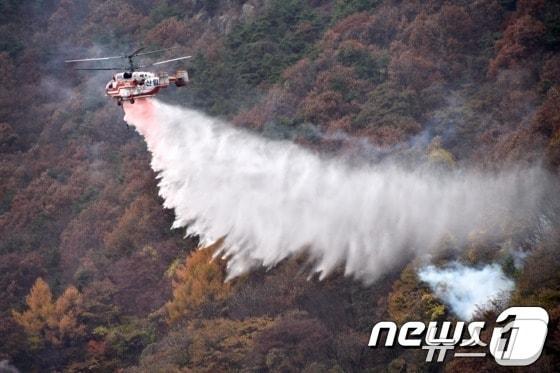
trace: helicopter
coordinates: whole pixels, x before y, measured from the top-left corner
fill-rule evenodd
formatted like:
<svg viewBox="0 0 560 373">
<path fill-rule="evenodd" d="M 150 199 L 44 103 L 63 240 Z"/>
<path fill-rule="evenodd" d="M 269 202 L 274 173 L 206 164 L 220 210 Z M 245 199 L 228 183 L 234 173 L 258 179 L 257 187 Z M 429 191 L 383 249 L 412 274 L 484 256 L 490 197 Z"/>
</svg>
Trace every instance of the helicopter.
<svg viewBox="0 0 560 373">
<path fill-rule="evenodd" d="M 124 59 L 128 60 L 128 66 L 124 67 L 75 68 L 78 70 L 95 70 L 118 71 L 106 85 L 105 88 L 106 95 L 116 99 L 120 107 L 125 100 L 134 105 L 135 99 L 151 97 L 157 94 L 162 88 L 166 88 L 173 83 L 178 87 L 185 86 L 189 81 L 188 71 L 184 70 L 177 70 L 174 75 L 170 75 L 166 72 L 158 72 L 140 71 L 144 68 L 191 58 L 191 56 L 184 56 L 157 62 L 146 65 L 139 65 L 135 63 L 134 59 L 138 57 L 163 52 L 174 48 L 161 49 L 152 51 L 143 52 L 146 48 L 142 47 L 131 53 L 121 56 L 116 56 L 92 58 L 67 60 L 66 63 L 77 63 L 118 59 Z"/>
</svg>

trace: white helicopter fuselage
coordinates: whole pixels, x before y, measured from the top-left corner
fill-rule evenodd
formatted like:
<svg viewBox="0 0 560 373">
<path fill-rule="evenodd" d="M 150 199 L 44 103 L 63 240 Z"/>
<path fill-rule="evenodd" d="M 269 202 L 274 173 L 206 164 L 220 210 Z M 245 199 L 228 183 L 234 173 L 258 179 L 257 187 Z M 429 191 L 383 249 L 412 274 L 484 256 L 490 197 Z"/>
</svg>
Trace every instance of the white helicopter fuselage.
<svg viewBox="0 0 560 373">
<path fill-rule="evenodd" d="M 183 70 L 178 70 L 174 76 L 170 76 L 166 73 L 157 73 L 141 71 L 127 72 L 121 72 L 114 75 L 112 79 L 106 85 L 105 89 L 107 95 L 118 100 L 119 104 L 125 101 L 129 101 L 134 104 L 134 98 L 140 98 L 151 97 L 157 94 L 161 88 L 167 88 L 169 84 L 174 82 L 176 86 L 184 86 L 188 81 L 188 76 L 187 72 Z"/>
</svg>

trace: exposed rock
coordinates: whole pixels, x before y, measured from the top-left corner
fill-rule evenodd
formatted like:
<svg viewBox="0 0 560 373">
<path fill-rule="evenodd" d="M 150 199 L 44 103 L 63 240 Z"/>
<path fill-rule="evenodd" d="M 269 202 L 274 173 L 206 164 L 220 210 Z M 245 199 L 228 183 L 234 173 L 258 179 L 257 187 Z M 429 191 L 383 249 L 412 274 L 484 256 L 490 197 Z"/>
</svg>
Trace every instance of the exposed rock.
<svg viewBox="0 0 560 373">
<path fill-rule="evenodd" d="M 218 18 L 218 24 L 217 24 L 219 32 L 225 34 L 229 34 L 233 28 L 234 25 L 236 20 L 234 16 L 228 14 L 224 14 Z"/>
<path fill-rule="evenodd" d="M 254 18 L 255 14 L 255 6 L 249 3 L 245 3 L 242 7 L 241 12 L 240 19 L 242 22 L 246 22 L 250 21 Z"/>
</svg>

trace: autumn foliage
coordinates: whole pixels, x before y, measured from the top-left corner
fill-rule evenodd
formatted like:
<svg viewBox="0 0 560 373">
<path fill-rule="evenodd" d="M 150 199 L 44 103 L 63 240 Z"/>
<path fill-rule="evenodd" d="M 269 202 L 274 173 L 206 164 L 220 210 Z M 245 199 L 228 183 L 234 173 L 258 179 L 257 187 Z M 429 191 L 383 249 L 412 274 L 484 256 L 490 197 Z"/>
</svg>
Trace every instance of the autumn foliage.
<svg viewBox="0 0 560 373">
<path fill-rule="evenodd" d="M 82 296 L 78 290 L 72 286 L 68 287 L 58 299 L 54 300 L 50 289 L 47 283 L 43 279 L 38 278 L 26 298 L 26 302 L 28 309 L 21 313 L 13 310 L 13 316 L 16 322 L 23 328 L 30 339 L 31 345 L 35 345 L 45 342 L 49 342 L 55 345 L 70 341 L 75 341 L 85 333 L 85 326 L 81 324 L 79 319 L 83 310 L 82 305 L 83 301 Z"/>
<path fill-rule="evenodd" d="M 186 65 L 170 65 L 170 70 L 187 66 L 192 80 L 187 89 L 162 91 L 158 99 L 193 108 L 271 138 L 293 141 L 320 154 L 364 157 L 368 162 L 379 153 L 394 152 L 413 165 L 423 161 L 432 168 L 493 170 L 537 162 L 556 175 L 560 169 L 560 3 L 552 0 L 424 1 L 370 0 L 173 1 L 153 0 L 124 1 L 4 0 L 0 2 L 0 229 L 0 363 L 7 359 L 21 371 L 257 371 L 417 371 L 425 368 L 423 357 L 403 350 L 372 351 L 367 348 L 367 335 L 376 320 L 438 320 L 454 316 L 416 276 L 413 259 L 405 258 L 393 272 L 370 286 L 343 277 L 343 269 L 322 281 L 308 277 L 306 256 L 290 259 L 271 269 L 256 270 L 236 281 L 225 282 L 227 262 L 214 255 L 219 244 L 200 249 L 198 239 L 171 229 L 175 214 L 163 208 L 149 154 L 141 137 L 124 125 L 122 111 L 102 95 L 108 72 L 78 72 L 61 63 L 66 59 L 121 54 L 143 46 L 149 49 L 177 47 L 156 57 L 194 56 Z M 449 258 L 460 255 L 471 265 L 491 260 L 500 264 L 517 281 L 511 304 L 538 304 L 548 308 L 552 320 L 540 369 L 558 366 L 559 331 L 558 228 L 554 195 L 542 213 L 543 234 L 530 235 L 519 226 L 503 241 L 485 245 L 472 238 L 463 254 L 450 250 Z M 442 365 L 442 370 L 489 371 L 497 368 L 491 359 L 479 366 L 455 359 Z M 528 254 L 523 266 L 516 269 L 507 248 L 516 248 Z"/>
<path fill-rule="evenodd" d="M 210 246 L 197 250 L 186 259 L 185 263 L 175 268 L 174 279 L 172 283 L 173 291 L 173 299 L 166 306 L 170 321 L 173 322 L 188 315 L 192 315 L 201 309 L 205 305 L 213 303 L 219 303 L 227 297 L 230 291 L 230 284 L 225 281 L 225 264 L 221 259 L 212 257 L 216 249 L 221 245 L 221 240 Z"/>
</svg>

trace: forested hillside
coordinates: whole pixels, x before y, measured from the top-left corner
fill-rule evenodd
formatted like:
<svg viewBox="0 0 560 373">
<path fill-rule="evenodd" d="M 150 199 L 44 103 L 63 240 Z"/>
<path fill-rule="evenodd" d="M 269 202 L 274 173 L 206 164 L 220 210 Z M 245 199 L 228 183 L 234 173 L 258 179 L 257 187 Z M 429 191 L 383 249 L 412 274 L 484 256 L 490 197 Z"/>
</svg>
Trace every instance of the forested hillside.
<svg viewBox="0 0 560 373">
<path fill-rule="evenodd" d="M 198 237 L 184 237 L 184 231 L 170 229 L 175 214 L 163 207 L 144 140 L 124 123 L 122 109 L 104 95 L 103 89 L 110 76 L 107 72 L 81 72 L 63 63 L 65 59 L 126 53 L 143 46 L 152 49 L 178 47 L 161 58 L 190 54 L 194 58 L 187 63 L 192 82 L 182 90 L 170 88 L 157 99 L 197 109 L 269 138 L 290 140 L 320 155 L 367 158 L 397 149 L 406 160 L 422 159 L 436 167 L 493 170 L 537 162 L 556 176 L 560 170 L 560 2 L 552 0 L 401 1 L 397 0 L 211 0 L 123 0 L 0 0 L 0 263 L 0 358 L 22 371 L 146 371 L 292 371 L 323 372 L 448 370 L 485 371 L 500 369 L 493 359 L 451 359 L 443 363 L 424 364 L 425 352 L 408 349 L 368 349 L 370 329 L 379 320 L 453 320 L 457 316 L 417 277 L 415 257 L 405 257 L 394 271 L 370 285 L 344 276 L 344 268 L 323 280 L 308 275 L 306 256 L 294 257 L 269 270 L 260 269 L 225 283 L 225 261 L 210 258 L 220 242 L 198 251 Z M 552 372 L 560 363 L 560 228 L 554 208 L 559 196 L 551 195 L 546 234 L 531 232 L 524 226 L 509 227 L 506 238 L 482 243 L 474 232 L 467 248 L 443 247 L 435 263 L 456 260 L 473 265 L 497 262 L 515 282 L 515 291 L 505 304 L 543 306 L 551 317 L 545 351 L 533 369 Z M 515 247 L 523 252 L 523 266 L 516 266 L 506 248 Z M 494 322 L 497 311 L 480 312 L 480 319 Z"/>
</svg>

